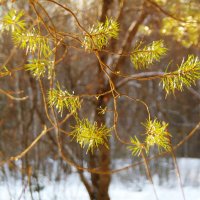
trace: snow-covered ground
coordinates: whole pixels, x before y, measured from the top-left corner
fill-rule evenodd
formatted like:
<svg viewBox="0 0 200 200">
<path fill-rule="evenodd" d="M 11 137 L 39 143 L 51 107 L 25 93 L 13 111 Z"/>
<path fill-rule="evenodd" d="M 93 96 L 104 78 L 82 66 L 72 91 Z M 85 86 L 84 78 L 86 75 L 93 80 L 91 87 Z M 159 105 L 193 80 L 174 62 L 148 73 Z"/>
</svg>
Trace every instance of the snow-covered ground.
<svg viewBox="0 0 200 200">
<path fill-rule="evenodd" d="M 88 195 L 83 185 L 79 179 L 78 173 L 74 173 L 64 178 L 59 181 L 51 181 L 46 177 L 40 177 L 40 186 L 44 187 L 39 192 L 33 192 L 33 200 L 89 200 Z M 110 194 L 111 200 L 155 200 L 155 198 L 152 187 L 145 178 L 138 176 L 137 178 L 135 173 L 131 173 L 133 169 L 126 171 L 113 175 L 112 181 L 109 192 Z M 186 199 L 187 200 L 200 200 L 200 159 L 187 159 L 178 159 L 178 162 L 184 187 L 183 187 Z M 6 173 L 6 180 L 0 182 L 0 200 L 31 200 L 31 196 L 27 184 L 22 184 L 21 180 L 17 180 L 10 175 L 8 170 Z M 156 175 L 153 177 L 155 185 L 156 191 L 160 200 L 181 200 L 183 199 L 182 195 L 175 173 L 172 171 L 170 176 L 167 182 L 163 182 L 162 185 L 157 184 L 159 183 L 158 176 Z M 121 165 L 120 162 L 116 165 Z"/>
</svg>

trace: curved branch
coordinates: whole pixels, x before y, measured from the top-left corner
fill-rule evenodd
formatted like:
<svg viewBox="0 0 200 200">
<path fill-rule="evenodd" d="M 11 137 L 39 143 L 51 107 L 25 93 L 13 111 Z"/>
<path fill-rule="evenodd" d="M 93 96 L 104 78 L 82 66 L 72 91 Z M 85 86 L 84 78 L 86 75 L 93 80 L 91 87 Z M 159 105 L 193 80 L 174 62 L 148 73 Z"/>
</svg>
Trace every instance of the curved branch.
<svg viewBox="0 0 200 200">
<path fill-rule="evenodd" d="M 116 84 L 116 87 L 117 89 L 121 87 L 127 83 L 131 81 L 137 80 L 156 79 L 164 76 L 167 73 L 161 72 L 140 72 L 142 73 L 135 74 L 129 77 L 123 79 Z"/>
<path fill-rule="evenodd" d="M 11 95 L 7 92 L 1 89 L 0 88 L 0 93 L 4 94 L 5 95 L 9 98 L 13 100 L 19 101 L 23 101 L 29 98 L 27 97 L 29 96 L 21 97 L 15 97 Z"/>
</svg>

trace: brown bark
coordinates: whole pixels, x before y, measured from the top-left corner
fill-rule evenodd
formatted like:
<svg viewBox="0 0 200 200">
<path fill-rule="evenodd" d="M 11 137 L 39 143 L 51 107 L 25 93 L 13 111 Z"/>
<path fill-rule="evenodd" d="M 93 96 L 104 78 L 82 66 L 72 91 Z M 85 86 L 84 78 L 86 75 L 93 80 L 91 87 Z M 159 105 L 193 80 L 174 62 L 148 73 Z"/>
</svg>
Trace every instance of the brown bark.
<svg viewBox="0 0 200 200">
<path fill-rule="evenodd" d="M 99 188 L 98 193 L 97 200 L 110 200 L 108 192 L 111 179 L 111 175 L 109 174 L 106 175 L 99 175 L 99 185 L 98 183 Z M 104 146 L 102 146 L 100 150 L 99 159 L 99 166 L 100 166 L 102 171 L 108 171 L 110 166 L 110 150 L 108 149 Z M 107 124 L 106 123 L 105 115 L 98 115 L 98 113 L 96 113 L 96 120 L 99 125 L 103 124 Z M 106 99 L 102 97 L 99 101 L 99 107 L 100 105 L 103 109 L 106 105 L 107 101 Z M 108 145 L 110 146 L 109 143 Z"/>
<path fill-rule="evenodd" d="M 110 183 L 111 177 L 109 174 L 105 175 L 99 174 L 91 174 L 91 179 L 93 187 L 93 200 L 110 200 L 108 192 Z M 97 152 L 93 154 L 91 152 L 90 157 L 90 163 L 89 163 L 91 168 L 100 167 L 102 171 L 107 171 L 109 170 L 110 162 L 110 150 L 103 146 L 100 148 L 100 152 Z M 101 124 L 106 124 L 106 122 L 105 115 L 99 115 L 98 112 L 98 108 L 100 107 L 104 108 L 105 107 L 107 103 L 107 99 L 104 97 L 100 97 L 96 106 L 95 121 L 99 124 L 97 125 L 101 126 Z M 102 93 L 105 87 L 104 73 L 100 70 L 99 69 L 98 82 L 98 88 L 97 93 Z"/>
<path fill-rule="evenodd" d="M 108 173 L 108 175 L 95 174 L 91 174 L 91 179 L 93 187 L 93 200 L 110 200 L 108 192 L 110 183 L 111 177 Z M 110 160 L 110 150 L 102 146 L 99 153 L 97 152 L 93 154 L 90 154 L 90 160 L 89 164 L 91 168 L 97 167 L 101 167 L 101 170 L 105 170 L 105 171 L 109 170 Z M 100 97 L 97 104 L 96 105 L 95 119 L 93 119 L 97 122 L 100 127 L 101 125 L 102 124 L 106 124 L 106 120 L 104 115 L 99 115 L 98 112 L 98 108 L 100 107 L 104 108 L 105 107 L 107 102 L 106 101 L 104 97 Z M 101 67 L 99 63 L 98 62 L 99 67 L 98 76 L 98 80 L 97 93 L 102 93 L 106 87 L 106 83 L 104 73 L 101 69 Z M 112 4 L 113 0 L 104 0 L 102 3 L 102 12 L 100 17 L 100 21 L 103 22 L 106 20 L 106 17 L 109 10 L 111 4 Z M 101 53 L 100 58 L 103 62 L 106 62 L 106 55 Z"/>
</svg>

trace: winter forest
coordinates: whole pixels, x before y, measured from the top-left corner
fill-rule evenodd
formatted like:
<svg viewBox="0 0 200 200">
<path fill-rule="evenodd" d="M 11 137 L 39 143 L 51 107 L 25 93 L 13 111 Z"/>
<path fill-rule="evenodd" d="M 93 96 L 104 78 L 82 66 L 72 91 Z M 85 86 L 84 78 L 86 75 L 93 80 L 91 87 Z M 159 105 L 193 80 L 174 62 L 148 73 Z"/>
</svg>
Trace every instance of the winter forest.
<svg viewBox="0 0 200 200">
<path fill-rule="evenodd" d="M 0 0 L 0 200 L 159 200 L 200 200 L 200 38 L 200 0 L 194 0 L 7 0 Z"/>
</svg>

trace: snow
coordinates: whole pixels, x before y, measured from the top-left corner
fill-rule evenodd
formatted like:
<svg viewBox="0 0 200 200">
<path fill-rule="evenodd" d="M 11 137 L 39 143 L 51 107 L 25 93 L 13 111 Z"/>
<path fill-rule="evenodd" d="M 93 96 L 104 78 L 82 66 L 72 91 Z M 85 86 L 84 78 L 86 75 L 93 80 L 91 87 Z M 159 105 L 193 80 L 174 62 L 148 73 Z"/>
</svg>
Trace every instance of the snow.
<svg viewBox="0 0 200 200">
<path fill-rule="evenodd" d="M 79 178 L 78 173 L 73 173 L 67 176 L 63 176 L 60 181 L 56 181 L 55 177 L 50 179 L 41 175 L 39 181 L 40 185 L 44 188 L 39 193 L 34 190 L 36 186 L 32 187 L 34 200 L 89 200 L 89 197 L 84 187 Z M 111 185 L 109 189 L 109 193 L 112 200 L 119 200 L 123 199 L 130 200 L 155 200 L 154 192 L 152 187 L 145 178 L 145 176 L 141 176 L 131 172 L 138 169 L 130 169 L 130 170 L 122 172 L 113 175 Z M 200 159 L 182 158 L 178 159 L 178 163 L 181 175 L 186 200 L 200 200 Z M 31 200 L 31 196 L 28 188 L 27 180 L 23 183 L 19 175 L 17 178 L 12 175 L 11 174 L 7 167 L 4 167 L 4 172 L 5 176 L 2 179 L 0 183 L 0 200 Z M 160 185 L 158 175 L 153 175 L 153 180 L 155 184 L 155 188 L 158 196 L 160 200 L 181 200 L 183 199 L 182 195 L 174 170 L 172 170 L 169 179 L 165 182 Z M 121 166 L 122 161 L 118 161 L 116 165 Z"/>
<path fill-rule="evenodd" d="M 129 188 L 128 190 L 125 188 L 115 188 L 112 192 L 112 186 L 111 189 L 111 199 L 116 200 L 120 199 L 119 200 L 123 199 L 128 200 L 155 200 L 155 198 L 152 187 L 150 186 L 145 186 L 141 192 L 133 191 Z M 183 198 L 181 192 L 180 193 L 179 188 L 176 188 L 166 189 L 162 187 L 156 187 L 156 191 L 160 200 L 183 200 Z M 185 189 L 184 187 L 185 196 L 187 200 L 200 200 L 200 188 L 198 188 L 186 187 Z"/>
</svg>

